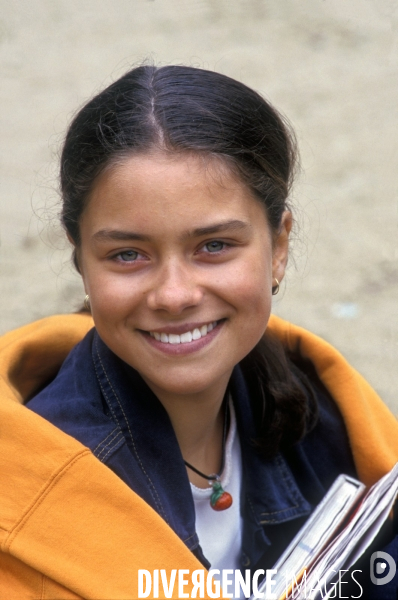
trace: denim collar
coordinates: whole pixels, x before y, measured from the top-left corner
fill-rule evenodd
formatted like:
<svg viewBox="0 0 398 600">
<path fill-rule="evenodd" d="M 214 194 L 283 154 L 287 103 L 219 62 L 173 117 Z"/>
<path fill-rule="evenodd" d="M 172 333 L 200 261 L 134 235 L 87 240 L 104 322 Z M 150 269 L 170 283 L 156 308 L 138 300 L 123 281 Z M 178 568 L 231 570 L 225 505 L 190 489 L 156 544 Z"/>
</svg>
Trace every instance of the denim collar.
<svg viewBox="0 0 398 600">
<path fill-rule="evenodd" d="M 95 332 L 92 347 L 92 355 L 96 376 L 111 417 L 117 428 L 117 435 L 125 441 L 133 459 L 124 469 L 132 473 L 127 482 L 136 490 L 137 473 L 142 487 L 146 487 L 145 498 L 173 529 L 192 551 L 199 546 L 195 528 L 195 510 L 186 470 L 177 440 L 166 410 L 138 373 L 115 356 Z M 262 528 L 266 525 L 275 525 L 309 514 L 311 506 L 303 496 L 284 457 L 280 453 L 272 460 L 266 461 L 259 456 L 251 441 L 256 436 L 248 392 L 240 367 L 236 366 L 233 371 L 230 383 L 232 396 L 236 412 L 242 452 L 243 472 L 244 483 L 241 498 L 242 512 L 248 517 L 245 521 L 247 545 L 253 546 L 249 539 L 254 535 L 258 538 L 258 551 L 254 552 L 254 559 L 259 556 L 260 548 L 269 543 Z M 106 463 L 113 463 L 112 457 L 120 447 L 120 443 L 102 459 Z"/>
</svg>

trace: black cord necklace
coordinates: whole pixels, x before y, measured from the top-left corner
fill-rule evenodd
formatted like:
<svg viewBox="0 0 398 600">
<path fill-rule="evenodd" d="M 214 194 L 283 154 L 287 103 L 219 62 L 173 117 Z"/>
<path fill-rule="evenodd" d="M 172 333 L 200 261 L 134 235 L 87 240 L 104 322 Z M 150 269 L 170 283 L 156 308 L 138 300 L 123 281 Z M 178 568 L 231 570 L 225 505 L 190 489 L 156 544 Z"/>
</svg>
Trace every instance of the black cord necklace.
<svg viewBox="0 0 398 600">
<path fill-rule="evenodd" d="M 229 408 L 228 395 L 226 394 L 224 401 L 225 406 L 222 442 L 222 459 L 220 472 L 217 474 L 206 475 L 189 463 L 184 460 L 186 466 L 200 476 L 207 480 L 214 490 L 210 498 L 210 504 L 213 509 L 217 511 L 227 510 L 232 504 L 233 500 L 231 495 L 222 488 L 221 481 L 221 475 L 223 472 L 225 464 L 225 450 L 228 427 Z"/>
</svg>

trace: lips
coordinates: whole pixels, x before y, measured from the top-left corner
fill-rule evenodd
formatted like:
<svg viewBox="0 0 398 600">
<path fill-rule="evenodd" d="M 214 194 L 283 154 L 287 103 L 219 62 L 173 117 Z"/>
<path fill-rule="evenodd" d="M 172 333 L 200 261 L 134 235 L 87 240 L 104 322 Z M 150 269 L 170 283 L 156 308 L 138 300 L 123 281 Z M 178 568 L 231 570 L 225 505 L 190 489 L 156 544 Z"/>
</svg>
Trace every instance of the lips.
<svg viewBox="0 0 398 600">
<path fill-rule="evenodd" d="M 216 320 L 207 324 L 205 324 L 199 327 L 195 327 L 180 334 L 173 333 L 169 333 L 154 331 L 149 331 L 149 335 L 156 340 L 165 344 L 170 344 L 174 345 L 191 343 L 192 341 L 196 341 L 207 336 L 217 325 L 218 323 Z"/>
</svg>

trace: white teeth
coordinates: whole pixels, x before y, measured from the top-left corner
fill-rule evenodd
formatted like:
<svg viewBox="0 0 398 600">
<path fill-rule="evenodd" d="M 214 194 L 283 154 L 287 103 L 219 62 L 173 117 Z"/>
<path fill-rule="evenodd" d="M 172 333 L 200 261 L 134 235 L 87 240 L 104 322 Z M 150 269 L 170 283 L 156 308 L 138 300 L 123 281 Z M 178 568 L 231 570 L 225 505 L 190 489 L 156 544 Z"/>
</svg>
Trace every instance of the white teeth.
<svg viewBox="0 0 398 600">
<path fill-rule="evenodd" d="M 192 341 L 193 337 L 192 333 L 188 331 L 180 336 L 181 343 L 188 343 Z"/>
<path fill-rule="evenodd" d="M 192 333 L 192 336 L 193 340 L 197 340 L 201 338 L 202 337 L 201 334 L 200 330 L 197 328 L 195 328 Z"/>
<path fill-rule="evenodd" d="M 200 338 L 205 336 L 215 328 L 217 324 L 217 321 L 204 325 L 199 328 L 195 328 L 193 331 L 189 331 L 182 334 L 181 335 L 173 334 L 160 333 L 151 331 L 149 335 L 159 341 L 172 344 L 189 343 Z"/>
</svg>

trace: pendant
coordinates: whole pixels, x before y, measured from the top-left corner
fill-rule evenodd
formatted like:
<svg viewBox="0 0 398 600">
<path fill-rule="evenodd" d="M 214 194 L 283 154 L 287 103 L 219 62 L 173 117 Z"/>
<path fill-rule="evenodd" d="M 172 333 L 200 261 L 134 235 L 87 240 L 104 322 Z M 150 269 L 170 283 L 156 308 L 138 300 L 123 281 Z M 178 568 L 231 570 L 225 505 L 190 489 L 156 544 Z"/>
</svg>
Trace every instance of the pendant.
<svg viewBox="0 0 398 600">
<path fill-rule="evenodd" d="M 220 482 L 221 481 L 212 481 L 211 483 L 213 490 L 210 500 L 210 504 L 213 509 L 217 511 L 222 511 L 227 509 L 231 506 L 233 501 L 232 496 L 228 492 L 224 491 Z"/>
</svg>

